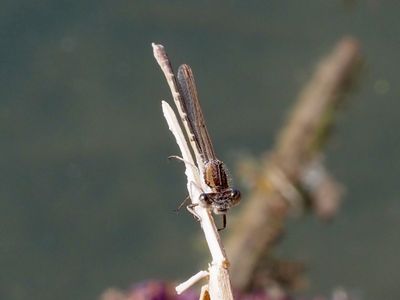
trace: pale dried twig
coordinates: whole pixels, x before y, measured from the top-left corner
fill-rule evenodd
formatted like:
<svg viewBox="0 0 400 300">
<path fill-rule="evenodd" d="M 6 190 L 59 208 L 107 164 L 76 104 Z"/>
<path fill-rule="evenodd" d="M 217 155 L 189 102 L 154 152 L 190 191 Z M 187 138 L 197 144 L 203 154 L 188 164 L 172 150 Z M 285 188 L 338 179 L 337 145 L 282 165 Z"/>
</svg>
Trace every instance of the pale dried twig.
<svg viewBox="0 0 400 300">
<path fill-rule="evenodd" d="M 189 149 L 185 136 L 173 111 L 169 104 L 163 101 L 162 104 L 164 115 L 181 151 L 184 164 L 186 168 L 185 173 L 187 177 L 187 186 L 190 197 L 193 204 L 197 204 L 194 208 L 195 212 L 200 218 L 200 224 L 203 231 L 213 260 L 209 266 L 208 275 L 209 280 L 208 285 L 208 291 L 211 299 L 229 300 L 233 298 L 228 269 L 229 263 L 227 258 L 214 221 L 209 209 L 199 204 L 199 199 L 202 192 L 209 192 L 209 188 L 205 183 L 200 173 L 201 167 L 196 168 L 193 157 Z M 193 144 L 189 128 L 184 113 L 181 108 L 179 99 L 180 95 L 178 91 L 174 77 L 168 58 L 162 45 L 157 45 L 152 43 L 154 55 L 162 70 L 167 80 L 187 134 L 196 158 L 197 166 L 201 162 L 200 155 Z M 187 288 L 199 280 L 201 276 L 205 277 L 203 271 L 198 273 L 194 276 L 194 280 L 189 279 L 183 287 Z M 176 289 L 181 293 L 181 284 Z"/>
<path fill-rule="evenodd" d="M 194 275 L 184 282 L 175 287 L 177 294 L 181 294 L 186 290 L 192 286 L 199 281 L 209 276 L 209 275 L 208 271 L 201 270 L 201 271 Z"/>
</svg>

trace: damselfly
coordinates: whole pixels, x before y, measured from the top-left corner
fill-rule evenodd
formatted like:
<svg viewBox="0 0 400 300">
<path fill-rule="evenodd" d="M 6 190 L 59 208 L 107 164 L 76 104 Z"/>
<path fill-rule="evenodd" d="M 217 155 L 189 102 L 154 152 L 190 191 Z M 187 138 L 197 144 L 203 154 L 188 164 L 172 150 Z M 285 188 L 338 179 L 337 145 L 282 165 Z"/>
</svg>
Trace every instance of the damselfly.
<svg viewBox="0 0 400 300">
<path fill-rule="evenodd" d="M 200 155 L 201 162 L 197 162 L 197 166 L 200 170 L 206 185 L 210 188 L 211 192 L 203 192 L 200 196 L 200 204 L 211 209 L 215 214 L 223 216 L 223 227 L 218 230 L 226 228 L 226 214 L 229 209 L 239 203 L 240 199 L 240 192 L 236 189 L 230 187 L 229 185 L 226 167 L 223 162 L 216 157 L 212 143 L 204 119 L 199 100 L 192 70 L 188 65 L 181 65 L 178 69 L 177 78 L 173 74 L 171 64 L 165 52 L 163 52 L 163 62 L 168 71 L 172 75 L 166 78 L 173 81 L 172 86 L 179 95 L 178 99 L 180 103 L 182 110 L 185 115 L 183 121 L 187 123 L 189 128 L 188 138 L 193 140 L 197 151 Z M 196 216 L 193 208 L 196 204 L 189 204 L 188 209 Z"/>
</svg>

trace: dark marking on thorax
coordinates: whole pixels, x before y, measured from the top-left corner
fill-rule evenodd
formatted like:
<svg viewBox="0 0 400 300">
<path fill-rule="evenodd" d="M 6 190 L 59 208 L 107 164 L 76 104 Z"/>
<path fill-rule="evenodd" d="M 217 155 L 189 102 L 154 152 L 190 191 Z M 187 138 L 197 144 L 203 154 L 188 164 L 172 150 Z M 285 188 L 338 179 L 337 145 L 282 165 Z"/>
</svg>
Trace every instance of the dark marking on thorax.
<svg viewBox="0 0 400 300">
<path fill-rule="evenodd" d="M 218 192 L 225 190 L 229 187 L 228 184 L 227 176 L 223 162 L 222 162 L 218 160 L 212 160 L 207 162 L 205 166 L 204 177 L 206 184 L 215 191 Z"/>
</svg>

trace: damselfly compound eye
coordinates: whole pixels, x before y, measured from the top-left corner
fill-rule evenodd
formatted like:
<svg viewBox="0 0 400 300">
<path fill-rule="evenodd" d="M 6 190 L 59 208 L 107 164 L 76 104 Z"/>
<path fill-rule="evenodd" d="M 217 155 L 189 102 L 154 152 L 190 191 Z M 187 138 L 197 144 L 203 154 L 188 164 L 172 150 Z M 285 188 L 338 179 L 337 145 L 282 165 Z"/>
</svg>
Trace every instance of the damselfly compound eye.
<svg viewBox="0 0 400 300">
<path fill-rule="evenodd" d="M 211 201 L 209 197 L 206 193 L 202 193 L 199 198 L 200 202 L 206 205 L 210 205 L 211 203 Z"/>
<path fill-rule="evenodd" d="M 241 195 L 239 190 L 234 189 L 232 190 L 230 195 L 231 199 L 238 200 L 240 199 Z"/>
</svg>

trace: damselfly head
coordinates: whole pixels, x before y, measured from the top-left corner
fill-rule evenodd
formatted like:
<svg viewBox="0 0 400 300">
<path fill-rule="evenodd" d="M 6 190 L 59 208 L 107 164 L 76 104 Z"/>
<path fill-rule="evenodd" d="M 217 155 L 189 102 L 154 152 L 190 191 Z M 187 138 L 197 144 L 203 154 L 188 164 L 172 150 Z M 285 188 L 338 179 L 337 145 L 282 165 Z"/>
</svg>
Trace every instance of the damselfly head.
<svg viewBox="0 0 400 300">
<path fill-rule="evenodd" d="M 220 192 L 204 193 L 200 195 L 200 202 L 204 205 L 210 207 L 215 214 L 221 215 L 226 214 L 229 209 L 237 205 L 240 201 L 240 197 L 241 195 L 239 190 L 229 188 Z"/>
</svg>

